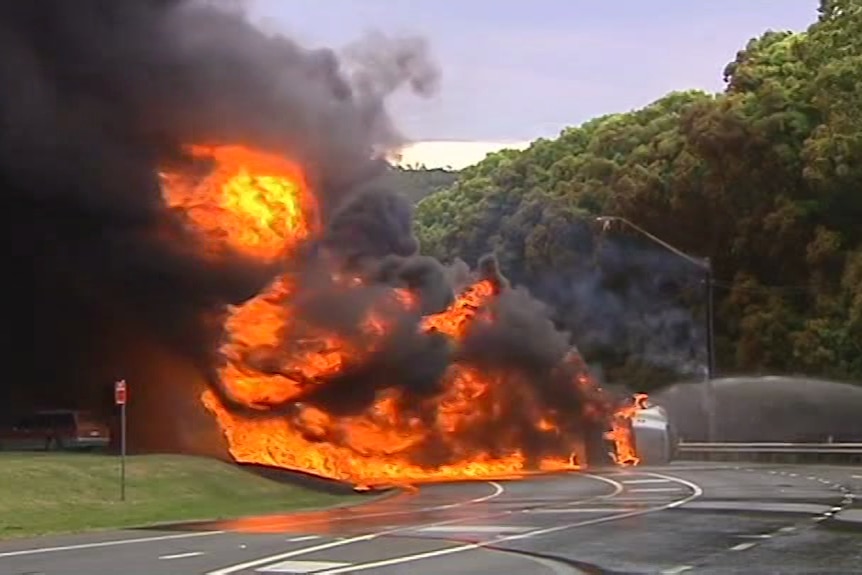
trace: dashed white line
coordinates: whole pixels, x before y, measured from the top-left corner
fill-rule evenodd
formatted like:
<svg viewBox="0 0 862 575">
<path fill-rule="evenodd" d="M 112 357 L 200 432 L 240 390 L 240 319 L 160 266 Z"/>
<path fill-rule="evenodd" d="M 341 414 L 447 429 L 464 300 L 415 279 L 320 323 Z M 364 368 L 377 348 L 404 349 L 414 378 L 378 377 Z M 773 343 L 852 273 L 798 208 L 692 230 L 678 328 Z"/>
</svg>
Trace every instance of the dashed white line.
<svg viewBox="0 0 862 575">
<path fill-rule="evenodd" d="M 290 542 L 293 543 L 313 540 L 321 538 L 319 535 L 308 535 L 306 536 L 299 536 L 286 539 L 286 542 Z"/>
<path fill-rule="evenodd" d="M 558 508 L 542 509 L 524 510 L 525 513 L 552 514 L 581 513 L 603 513 L 626 512 L 635 510 L 635 508 L 618 507 L 594 508 L 570 507 L 568 508 Z"/>
<path fill-rule="evenodd" d="M 286 561 L 257 569 L 256 572 L 263 573 L 309 574 L 318 572 L 325 569 L 330 569 L 347 565 L 349 563 L 339 562 L 305 561 Z"/>
<path fill-rule="evenodd" d="M 0 558 L 55 552 L 83 549 L 87 549 L 116 546 L 187 538 L 202 537 L 223 534 L 225 531 L 210 531 L 206 532 L 201 532 L 177 534 L 160 536 L 125 539 L 79 544 L 52 547 L 34 548 L 0 553 Z"/>
<path fill-rule="evenodd" d="M 732 551 L 743 551 L 752 548 L 758 544 L 755 542 L 744 542 L 746 543 L 741 543 L 733 546 L 729 549 Z"/>
<path fill-rule="evenodd" d="M 187 558 L 199 556 L 204 554 L 204 552 L 197 551 L 195 552 L 189 552 L 181 553 L 159 556 L 158 559 L 163 560 L 170 560 Z"/>
<path fill-rule="evenodd" d="M 621 480 L 621 482 L 628 485 L 631 484 L 644 484 L 665 483 L 669 483 L 670 481 L 665 479 L 655 478 L 649 478 L 645 479 L 635 479 Z"/>
<path fill-rule="evenodd" d="M 285 560 L 294 557 L 328 549 L 360 541 L 366 541 L 376 538 L 377 534 L 368 534 L 330 542 L 309 547 L 305 547 L 287 552 L 257 559 L 208 572 L 206 575 L 227 575 L 241 571 L 262 566 L 271 563 Z"/>
<path fill-rule="evenodd" d="M 792 532 L 796 530 L 796 526 L 786 526 L 779 529 L 778 532 L 787 533 L 788 533 Z"/>
<path fill-rule="evenodd" d="M 631 493 L 647 493 L 670 492 L 678 492 L 680 488 L 676 487 L 669 488 L 640 488 L 627 490 Z"/>
<path fill-rule="evenodd" d="M 661 575 L 676 575 L 692 570 L 695 566 L 687 565 L 682 565 L 675 567 L 661 571 Z"/>
<path fill-rule="evenodd" d="M 419 532 L 461 533 L 469 532 L 482 533 L 497 533 L 516 532 L 518 533 L 528 531 L 536 528 L 533 526 L 525 525 L 521 526 L 501 525 L 440 525 L 436 526 L 430 526 L 418 529 Z"/>
<path fill-rule="evenodd" d="M 768 539 L 773 537 L 773 535 L 771 534 L 742 534 L 744 535 L 739 535 L 736 537 L 747 539 Z"/>
</svg>

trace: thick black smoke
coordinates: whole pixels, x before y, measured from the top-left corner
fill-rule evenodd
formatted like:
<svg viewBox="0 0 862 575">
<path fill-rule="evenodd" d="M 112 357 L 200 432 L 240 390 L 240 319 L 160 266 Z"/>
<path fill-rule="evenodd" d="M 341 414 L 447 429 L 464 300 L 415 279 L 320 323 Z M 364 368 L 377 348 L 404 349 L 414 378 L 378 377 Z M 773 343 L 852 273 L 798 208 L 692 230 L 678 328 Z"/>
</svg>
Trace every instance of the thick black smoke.
<svg viewBox="0 0 862 575">
<path fill-rule="evenodd" d="M 443 437 L 431 437 L 415 451 L 416 461 L 439 464 L 476 453 L 523 447 L 529 456 L 565 455 L 583 431 L 586 403 L 599 400 L 573 381 L 581 366 L 572 360 L 569 334 L 557 332 L 545 309 L 522 290 L 511 289 L 492 257 L 482 260 L 475 273 L 418 256 L 410 206 L 395 192 L 366 187 L 380 166 L 379 153 L 401 141 L 386 112 L 385 97 L 405 85 L 422 94 L 434 88 L 437 76 L 421 41 L 372 36 L 350 48 L 343 60 L 326 50 L 305 50 L 286 38 L 265 35 L 237 13 L 196 1 L 47 0 L 39 2 L 5 2 L 0 9 L 0 188 L 6 201 L 5 244 L 11 256 L 7 270 L 20 270 L 22 262 L 33 262 L 35 286 L 20 285 L 20 294 L 34 299 L 34 345 L 38 364 L 16 362 L 27 376 L 3 383 L 3 405 L 60 403 L 90 406 L 116 377 L 129 380 L 133 403 L 161 416 L 160 427 L 169 438 L 186 433 L 177 425 L 184 408 L 175 396 L 195 398 L 203 384 L 212 386 L 229 408 L 253 416 L 288 417 L 303 405 L 314 405 L 336 415 L 358 414 L 370 406 L 379 389 L 399 387 L 405 413 L 431 420 L 450 365 L 456 360 L 481 369 L 500 380 L 502 403 L 475 406 L 485 424 L 462 431 L 468 439 L 455 454 Z M 290 156 L 304 166 L 323 210 L 324 232 L 303 248 L 287 269 L 262 268 L 241 258 L 204 261 L 189 246 L 188 235 L 169 214 L 160 195 L 158 169 L 188 162 L 182 147 L 190 143 L 245 144 Z M 218 380 L 219 350 L 226 305 L 244 302 L 280 272 L 291 274 L 297 287 L 287 304 L 295 315 L 274 347 L 244 350 L 245 367 L 302 381 L 289 359 L 321 333 L 334 333 L 366 354 L 338 374 L 311 381 L 301 395 L 281 404 L 248 406 L 234 400 Z M 496 297 L 460 347 L 443 334 L 419 329 L 422 316 L 445 309 L 460 288 L 481 277 L 493 283 Z M 386 336 L 372 338 L 360 327 L 372 311 L 387 324 Z M 562 429 L 558 434 L 537 429 L 538 418 L 549 414 Z M 416 297 L 416 306 L 400 305 L 392 288 L 405 288 Z M 27 322 L 20 318 L 11 333 L 23 333 Z M 344 284 L 343 275 L 360 278 L 361 285 Z"/>
<path fill-rule="evenodd" d="M 224 303 L 245 300 L 266 281 L 267 275 L 244 261 L 212 267 L 182 250 L 187 238 L 166 219 L 158 181 L 159 167 L 185 161 L 181 149 L 188 143 L 249 143 L 298 159 L 308 171 L 325 214 L 333 212 L 359 183 L 376 174 L 381 164 L 371 158 L 401 140 L 387 115 L 384 98 L 404 85 L 423 94 L 433 90 L 438 76 L 422 41 L 372 36 L 352 46 L 343 62 L 331 50 L 308 50 L 283 37 L 265 35 L 246 21 L 240 12 L 219 10 L 214 3 L 173 0 L 102 0 L 17 2 L 0 2 L 0 189 L 4 202 L 2 227 L 7 279 L 13 290 L 6 333 L 14 334 L 8 366 L 18 375 L 0 382 L 0 404 L 12 411 L 30 406 L 92 404 L 116 376 L 128 378 L 133 390 L 145 379 L 164 379 L 164 374 L 138 377 L 129 366 L 150 342 L 202 365 L 211 363 Z"/>
<path fill-rule="evenodd" d="M 598 232 L 593 238 L 579 239 L 581 246 L 589 249 L 588 254 L 572 268 L 548 268 L 518 277 L 538 297 L 550 305 L 555 323 L 562 328 L 574 331 L 577 344 L 592 363 L 611 366 L 610 379 L 617 379 L 638 391 L 648 391 L 671 383 L 679 378 L 703 373 L 706 363 L 705 323 L 706 275 L 702 268 L 649 242 L 617 232 Z M 651 372 L 652 377 L 638 379 L 639 372 Z"/>
</svg>

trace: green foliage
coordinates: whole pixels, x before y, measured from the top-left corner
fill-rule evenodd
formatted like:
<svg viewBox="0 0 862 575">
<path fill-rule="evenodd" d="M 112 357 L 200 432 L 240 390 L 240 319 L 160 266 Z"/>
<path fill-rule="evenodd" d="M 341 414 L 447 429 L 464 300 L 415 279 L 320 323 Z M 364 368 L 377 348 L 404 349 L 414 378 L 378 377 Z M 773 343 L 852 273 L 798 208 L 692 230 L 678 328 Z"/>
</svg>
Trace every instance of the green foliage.
<svg viewBox="0 0 862 575">
<path fill-rule="evenodd" d="M 126 528 L 180 521 L 221 519 L 246 515 L 310 508 L 349 502 L 351 496 L 329 494 L 286 482 L 269 480 L 228 463 L 199 457 L 171 455 L 146 455 L 128 457 L 126 501 L 119 501 L 118 459 L 114 456 L 66 453 L 7 453 L 0 454 L 0 539 L 89 530 Z"/>
<path fill-rule="evenodd" d="M 819 19 L 805 33 L 768 32 L 750 41 L 723 70 L 727 86 L 725 93 L 675 92 L 637 111 L 601 117 L 563 131 L 556 140 L 537 139 L 526 151 L 502 151 L 463 171 L 455 183 L 417 204 L 417 233 L 425 252 L 447 261 L 459 257 L 473 263 L 484 252 L 495 251 L 512 278 L 540 292 L 549 275 L 568 275 L 597 281 L 601 289 L 616 289 L 605 280 L 595 231 L 585 233 L 593 215 L 610 214 L 625 217 L 686 252 L 711 257 L 717 279 L 717 344 L 720 370 L 811 372 L 843 378 L 862 378 L 862 97 L 862 4 L 857 0 L 822 0 Z M 580 311 L 578 324 L 565 323 L 588 358 L 602 360 L 607 373 L 648 388 L 659 369 L 627 341 L 625 351 L 610 360 L 588 342 L 601 321 Z M 590 299 L 573 302 L 554 294 L 542 296 L 557 306 L 590 306 Z M 697 326 L 704 304 L 695 297 L 684 302 Z"/>
</svg>

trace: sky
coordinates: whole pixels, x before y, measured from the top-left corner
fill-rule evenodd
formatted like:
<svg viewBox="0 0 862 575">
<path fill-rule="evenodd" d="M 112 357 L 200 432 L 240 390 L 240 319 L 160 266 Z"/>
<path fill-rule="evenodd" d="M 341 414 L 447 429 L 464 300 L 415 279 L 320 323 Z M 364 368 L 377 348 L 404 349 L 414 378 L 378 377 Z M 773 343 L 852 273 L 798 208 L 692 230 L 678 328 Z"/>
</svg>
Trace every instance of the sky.
<svg viewBox="0 0 862 575">
<path fill-rule="evenodd" d="M 429 140 L 472 142 L 459 148 L 481 156 L 481 149 L 497 149 L 504 143 L 521 144 L 539 137 L 554 137 L 566 126 L 576 125 L 598 115 L 626 111 L 646 105 L 673 90 L 698 89 L 717 91 L 723 89 L 722 70 L 750 38 L 770 30 L 803 30 L 816 19 L 818 0 L 537 0 L 319 0 L 309 3 L 298 0 L 247 0 L 250 17 L 264 29 L 289 36 L 306 46 L 340 48 L 373 30 L 392 35 L 418 35 L 426 38 L 443 75 L 438 93 L 428 99 L 402 94 L 391 101 L 391 112 L 402 132 L 438 157 L 443 147 L 424 143 Z"/>
</svg>

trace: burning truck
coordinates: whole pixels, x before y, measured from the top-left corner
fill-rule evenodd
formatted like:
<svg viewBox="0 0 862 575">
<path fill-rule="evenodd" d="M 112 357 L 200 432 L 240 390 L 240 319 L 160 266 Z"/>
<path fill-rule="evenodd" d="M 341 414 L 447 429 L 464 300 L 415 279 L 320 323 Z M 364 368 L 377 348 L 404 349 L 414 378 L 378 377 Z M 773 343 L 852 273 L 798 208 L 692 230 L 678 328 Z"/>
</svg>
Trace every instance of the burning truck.
<svg viewBox="0 0 862 575">
<path fill-rule="evenodd" d="M 310 472 L 360 485 L 519 475 L 531 471 L 576 469 L 608 457 L 623 465 L 637 463 L 630 422 L 638 407 L 620 403 L 596 385 L 573 348 L 571 335 L 556 329 L 545 306 L 521 287 L 508 285 L 492 257 L 479 261 L 476 271 L 423 256 L 412 233 L 411 205 L 396 192 L 376 185 L 386 155 L 404 143 L 386 110 L 387 97 L 405 87 L 423 96 L 435 91 L 439 74 L 422 39 L 371 35 L 340 52 L 306 49 L 290 39 L 260 30 L 231 2 L 215 0 L 45 1 L 0 4 L 0 119 L 0 188 L 6 201 L 3 230 L 12 262 L 34 260 L 36 314 L 10 318 L 10 331 L 33 332 L 40 362 L 15 370 L 36 374 L 7 397 L 35 394 L 85 401 L 97 394 L 87 382 L 126 378 L 130 383 L 130 447 L 142 449 L 141 432 L 166 434 L 158 448 L 203 452 L 175 396 L 190 397 L 216 426 L 234 460 Z M 35 353 L 15 353 L 15 362 Z"/>
</svg>

